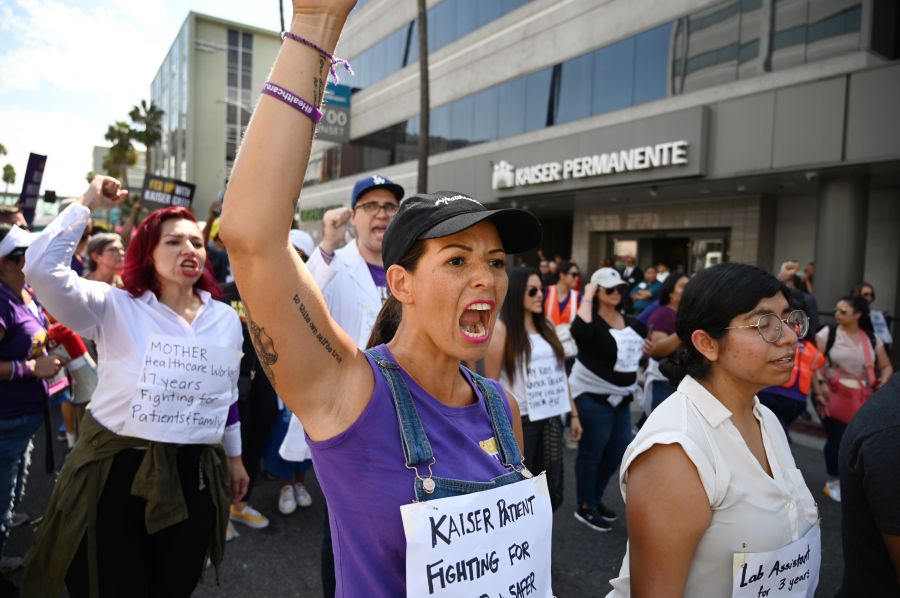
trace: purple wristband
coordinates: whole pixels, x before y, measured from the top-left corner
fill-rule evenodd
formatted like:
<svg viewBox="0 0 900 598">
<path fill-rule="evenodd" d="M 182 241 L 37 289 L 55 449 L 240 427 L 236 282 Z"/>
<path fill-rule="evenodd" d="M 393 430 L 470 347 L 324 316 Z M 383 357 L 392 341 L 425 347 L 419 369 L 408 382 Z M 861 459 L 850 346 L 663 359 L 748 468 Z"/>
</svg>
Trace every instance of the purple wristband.
<svg viewBox="0 0 900 598">
<path fill-rule="evenodd" d="M 332 54 L 311 41 L 285 30 L 282 34 L 282 40 L 289 39 L 307 46 L 317 51 L 324 56 L 330 61 L 331 65 L 329 70 L 330 74 L 334 80 L 335 84 L 339 83 L 339 79 L 337 72 L 336 65 L 340 65 L 344 67 L 347 72 L 351 75 L 355 74 L 350 64 L 347 60 L 337 58 Z"/>
<path fill-rule="evenodd" d="M 295 109 L 312 120 L 314 123 L 318 123 L 324 114 L 316 106 L 304 99 L 274 83 L 266 81 L 261 89 L 261 93 L 272 97 L 281 101 Z"/>
</svg>

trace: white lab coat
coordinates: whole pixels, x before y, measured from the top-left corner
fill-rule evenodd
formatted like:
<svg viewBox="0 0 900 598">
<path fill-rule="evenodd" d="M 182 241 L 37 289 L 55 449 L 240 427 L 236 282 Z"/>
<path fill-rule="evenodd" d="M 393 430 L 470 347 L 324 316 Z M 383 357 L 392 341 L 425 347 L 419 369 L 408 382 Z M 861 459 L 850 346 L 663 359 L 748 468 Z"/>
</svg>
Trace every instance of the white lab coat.
<svg viewBox="0 0 900 598">
<path fill-rule="evenodd" d="M 338 325 L 353 338 L 359 347 L 364 349 L 383 303 L 382 291 L 376 286 L 366 263 L 360 254 L 357 242 L 353 241 L 335 252 L 335 256 L 330 264 L 326 264 L 319 250 L 314 251 L 306 265 L 322 290 L 329 312 Z M 305 440 L 302 425 L 297 417 L 293 416 L 286 436 L 278 452 L 287 461 L 301 461 L 311 458 Z"/>
</svg>

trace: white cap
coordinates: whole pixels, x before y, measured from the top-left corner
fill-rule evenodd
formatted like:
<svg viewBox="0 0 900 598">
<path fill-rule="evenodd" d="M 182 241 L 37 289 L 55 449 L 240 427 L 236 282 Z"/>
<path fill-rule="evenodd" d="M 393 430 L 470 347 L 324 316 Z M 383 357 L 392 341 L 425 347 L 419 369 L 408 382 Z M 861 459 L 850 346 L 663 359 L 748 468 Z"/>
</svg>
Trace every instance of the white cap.
<svg viewBox="0 0 900 598">
<path fill-rule="evenodd" d="M 613 288 L 627 284 L 621 277 L 618 271 L 610 267 L 605 267 L 597 270 L 591 275 L 590 282 L 591 284 L 595 284 L 603 288 Z"/>
<path fill-rule="evenodd" d="M 303 230 L 292 229 L 289 234 L 290 241 L 294 248 L 304 252 L 307 256 L 311 256 L 315 248 L 315 243 L 312 237 Z"/>
<path fill-rule="evenodd" d="M 18 248 L 27 248 L 36 239 L 38 235 L 27 231 L 21 228 L 17 225 L 13 225 L 10 230 L 0 243 L 0 257 L 4 257 L 8 255 Z"/>
</svg>

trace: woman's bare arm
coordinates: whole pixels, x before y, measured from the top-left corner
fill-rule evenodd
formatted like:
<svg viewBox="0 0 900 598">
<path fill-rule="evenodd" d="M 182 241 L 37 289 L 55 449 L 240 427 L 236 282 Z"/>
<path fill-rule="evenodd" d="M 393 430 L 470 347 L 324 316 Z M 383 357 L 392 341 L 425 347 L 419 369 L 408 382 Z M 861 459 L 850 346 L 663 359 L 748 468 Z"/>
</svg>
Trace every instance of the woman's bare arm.
<svg viewBox="0 0 900 598">
<path fill-rule="evenodd" d="M 372 395 L 374 380 L 367 362 L 350 337 L 331 319 L 321 294 L 308 270 L 290 246 L 288 235 L 309 157 L 315 125 L 309 118 L 275 98 L 263 95 L 254 111 L 231 176 L 220 222 L 220 233 L 228 251 L 233 272 L 248 312 L 248 325 L 263 368 L 286 403 L 299 417 L 313 440 L 328 439 L 347 429 L 359 416 Z M 331 63 L 314 49 L 293 41 L 285 41 L 268 80 L 320 107 Z M 354 0 L 295 0 L 291 31 L 332 52 Z"/>
<path fill-rule="evenodd" d="M 679 444 L 654 446 L 636 458 L 628 469 L 626 506 L 629 535 L 629 551 L 631 594 L 634 598 L 651 597 L 656 598 L 681 597 L 684 592 L 695 550 L 707 529 L 712 515 L 708 500 L 696 469 Z"/>
</svg>

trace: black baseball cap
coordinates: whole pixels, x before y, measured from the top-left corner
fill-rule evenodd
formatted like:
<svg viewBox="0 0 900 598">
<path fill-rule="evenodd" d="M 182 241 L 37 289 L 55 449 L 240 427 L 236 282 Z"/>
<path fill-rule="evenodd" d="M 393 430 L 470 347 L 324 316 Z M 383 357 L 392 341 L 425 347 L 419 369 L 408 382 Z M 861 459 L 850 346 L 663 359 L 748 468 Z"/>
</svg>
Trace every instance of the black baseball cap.
<svg viewBox="0 0 900 598">
<path fill-rule="evenodd" d="M 490 210 L 473 198 L 454 191 L 439 191 L 434 193 L 413 195 L 404 200 L 385 232 L 382 245 L 382 256 L 385 269 L 397 263 L 418 240 L 440 238 L 455 234 L 488 219 L 495 224 L 505 251 L 510 254 L 524 252 L 538 247 L 542 239 L 542 228 L 538 219 L 530 212 L 519 209 L 506 209 Z"/>
</svg>

